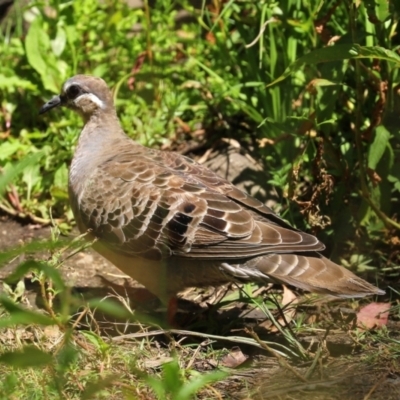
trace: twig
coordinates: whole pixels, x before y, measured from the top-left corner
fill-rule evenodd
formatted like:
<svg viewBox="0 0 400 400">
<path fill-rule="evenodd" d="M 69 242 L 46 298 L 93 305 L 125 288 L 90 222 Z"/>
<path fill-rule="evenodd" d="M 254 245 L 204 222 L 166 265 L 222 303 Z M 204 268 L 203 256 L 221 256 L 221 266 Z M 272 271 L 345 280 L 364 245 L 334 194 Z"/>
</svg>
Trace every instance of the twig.
<svg viewBox="0 0 400 400">
<path fill-rule="evenodd" d="M 35 223 L 37 223 L 43 225 L 50 225 L 51 221 L 50 219 L 44 219 L 36 216 L 30 213 L 28 213 L 20 212 L 9 207 L 1 203 L 0 204 L 0 209 L 11 216 L 23 219 L 28 219 Z"/>
<path fill-rule="evenodd" d="M 50 316 L 59 327 L 59 328 L 63 328 L 63 326 L 59 320 L 57 318 L 51 305 L 47 296 L 45 285 L 45 281 L 42 275 L 39 280 L 39 282 L 41 294 L 44 304 L 46 310 L 49 314 Z"/>
<path fill-rule="evenodd" d="M 387 216 L 386 214 L 379 209 L 371 199 L 369 195 L 369 193 L 365 193 L 361 190 L 359 193 L 373 210 L 378 217 L 380 218 L 387 228 L 391 227 L 391 226 L 399 230 L 400 230 L 400 224 L 395 221 Z"/>
<path fill-rule="evenodd" d="M 197 355 L 202 347 L 207 345 L 211 343 L 210 339 L 205 341 L 201 342 L 198 346 L 193 354 L 193 355 L 189 361 L 186 367 L 186 370 L 189 370 L 193 364 Z"/>
<path fill-rule="evenodd" d="M 263 348 L 258 342 L 249 338 L 244 337 L 232 336 L 220 336 L 203 333 L 184 330 L 173 329 L 168 331 L 159 329 L 161 330 L 157 330 L 146 332 L 141 332 L 123 335 L 113 337 L 110 339 L 114 342 L 117 342 L 128 339 L 136 338 L 140 338 L 160 335 L 164 335 L 168 332 L 169 333 L 180 335 L 200 337 L 212 340 L 222 340 L 235 343 L 239 343 L 254 346 L 259 348 Z M 291 350 L 278 343 L 274 343 L 274 345 L 279 346 L 287 351 Z M 281 357 L 285 357 L 286 355 L 278 350 L 274 350 L 276 353 L 281 355 Z M 293 356 L 296 354 L 292 352 Z"/>
<path fill-rule="evenodd" d="M 377 388 L 383 384 L 386 379 L 388 375 L 388 373 L 385 373 L 373 386 L 367 394 L 363 399 L 364 400 L 369 400 L 371 396 L 376 390 Z"/>
<path fill-rule="evenodd" d="M 265 30 L 268 24 L 275 22 L 279 22 L 277 21 L 279 20 L 274 17 L 273 17 L 264 22 L 264 23 L 261 27 L 261 28 L 258 34 L 254 40 L 250 43 L 246 45 L 245 44 L 245 48 L 249 48 L 253 46 L 258 42 Z"/>
<path fill-rule="evenodd" d="M 215 399 L 222 400 L 223 400 L 223 399 L 219 391 L 211 386 L 212 385 L 206 385 L 207 388 L 213 392 L 216 397 L 215 398 Z"/>
<path fill-rule="evenodd" d="M 287 362 L 283 357 L 264 342 L 262 341 L 254 331 L 247 328 L 245 328 L 245 332 L 251 336 L 252 336 L 255 341 L 264 349 L 274 356 L 278 361 L 281 366 L 281 367 L 285 368 L 294 374 L 297 378 L 306 383 L 308 382 L 308 380 L 287 363 Z"/>
<path fill-rule="evenodd" d="M 88 312 L 89 308 L 90 307 L 85 307 L 79 315 L 77 319 L 75 320 L 74 324 L 73 324 L 71 329 L 74 330 L 75 330 L 75 329 L 84 316 Z"/>
<path fill-rule="evenodd" d="M 316 354 L 310 367 L 307 371 L 305 375 L 305 378 L 308 379 L 311 377 L 312 373 L 313 373 L 318 361 L 320 358 L 322 346 L 320 345 L 317 350 Z"/>
</svg>

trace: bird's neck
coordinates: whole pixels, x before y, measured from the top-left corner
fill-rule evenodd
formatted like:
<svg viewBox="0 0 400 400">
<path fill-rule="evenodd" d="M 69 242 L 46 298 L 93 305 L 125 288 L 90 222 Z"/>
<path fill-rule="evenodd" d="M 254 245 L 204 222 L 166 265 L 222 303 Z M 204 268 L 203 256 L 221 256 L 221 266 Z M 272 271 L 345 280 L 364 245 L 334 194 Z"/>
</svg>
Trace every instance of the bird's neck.
<svg viewBox="0 0 400 400">
<path fill-rule="evenodd" d="M 106 113 L 104 112 L 93 113 L 90 117 L 84 118 L 84 126 L 79 137 L 77 152 L 80 147 L 87 145 L 91 147 L 96 146 L 100 146 L 103 144 L 114 142 L 115 140 L 127 137 L 122 128 L 119 120 L 114 110 Z"/>
<path fill-rule="evenodd" d="M 109 159 L 112 148 L 124 146 L 124 142 L 132 144 L 132 140 L 125 134 L 121 126 L 118 118 L 115 112 L 94 114 L 87 119 L 79 137 L 77 145 L 71 165 L 69 177 L 70 183 L 75 189 L 79 191 L 83 182 L 90 176 L 97 167 Z"/>
</svg>

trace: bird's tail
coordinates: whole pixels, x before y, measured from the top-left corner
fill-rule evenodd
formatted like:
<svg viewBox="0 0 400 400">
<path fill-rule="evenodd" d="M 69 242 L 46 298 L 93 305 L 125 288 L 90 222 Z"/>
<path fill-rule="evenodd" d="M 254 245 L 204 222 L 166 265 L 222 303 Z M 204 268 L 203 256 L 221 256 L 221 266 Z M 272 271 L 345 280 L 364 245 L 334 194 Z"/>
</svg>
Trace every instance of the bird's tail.
<svg viewBox="0 0 400 400">
<path fill-rule="evenodd" d="M 358 277 L 344 267 L 338 265 L 317 253 L 304 254 L 272 254 L 262 257 L 257 264 L 256 268 L 272 280 L 278 282 L 292 285 L 299 288 L 312 292 L 331 295 L 344 298 L 351 297 L 362 297 L 370 295 L 381 295 L 386 293 Z"/>
</svg>

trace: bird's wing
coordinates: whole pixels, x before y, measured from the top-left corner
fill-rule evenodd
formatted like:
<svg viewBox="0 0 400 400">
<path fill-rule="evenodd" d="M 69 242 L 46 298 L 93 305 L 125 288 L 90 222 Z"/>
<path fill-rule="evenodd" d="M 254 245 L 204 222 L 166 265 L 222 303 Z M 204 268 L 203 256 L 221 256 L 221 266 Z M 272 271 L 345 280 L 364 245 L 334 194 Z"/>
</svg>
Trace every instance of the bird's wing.
<svg viewBox="0 0 400 400">
<path fill-rule="evenodd" d="M 94 170 L 79 198 L 78 206 L 80 217 L 85 227 L 93 229 L 94 234 L 121 253 L 152 259 L 160 259 L 173 255 L 203 259 L 234 259 L 252 257 L 273 252 L 317 251 L 325 248 L 314 236 L 295 230 L 278 217 L 270 208 L 240 190 L 208 169 L 179 154 L 160 152 L 139 147 L 135 155 L 131 151 L 121 152 Z"/>
</svg>

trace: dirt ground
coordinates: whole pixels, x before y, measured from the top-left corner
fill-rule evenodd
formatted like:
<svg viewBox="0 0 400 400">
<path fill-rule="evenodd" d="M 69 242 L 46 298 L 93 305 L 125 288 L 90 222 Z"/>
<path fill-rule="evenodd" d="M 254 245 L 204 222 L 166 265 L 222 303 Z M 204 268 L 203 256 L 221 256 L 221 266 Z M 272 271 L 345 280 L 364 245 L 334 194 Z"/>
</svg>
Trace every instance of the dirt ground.
<svg viewBox="0 0 400 400">
<path fill-rule="evenodd" d="M 318 334 L 304 334 L 299 336 L 299 341 L 313 352 L 317 352 L 318 342 L 323 344 L 319 347 L 324 350 L 310 362 L 291 362 L 294 371 L 281 364 L 265 350 L 247 345 L 220 341 L 219 345 L 229 349 L 239 347 L 247 360 L 240 367 L 232 369 L 232 373 L 227 379 L 215 385 L 224 398 L 231 399 L 340 400 L 367 400 L 400 399 L 400 368 L 395 359 L 396 355 L 385 355 L 379 343 L 367 349 L 355 344 L 354 339 L 344 330 L 338 329 L 340 322 L 326 336 L 322 328 Z M 200 331 L 222 336 L 245 335 L 244 328 L 251 327 L 264 339 L 272 341 L 283 342 L 282 335 L 261 328 L 266 317 L 239 300 L 232 303 L 231 307 L 213 309 L 210 304 L 216 304 L 219 296 L 225 288 L 215 290 L 189 290 L 183 295 L 179 305 L 178 319 L 183 329 L 192 329 L 195 324 Z M 67 260 L 60 269 L 66 283 L 85 296 L 105 296 L 118 290 L 127 294 L 134 293 L 140 286 L 92 250 L 88 249 Z M 35 239 L 50 239 L 50 228 L 37 225 L 25 224 L 3 215 L 0 219 L 0 252 L 17 246 Z M 334 302 L 307 308 L 307 314 L 314 314 L 324 327 L 323 315 L 328 314 L 333 318 L 352 319 L 354 311 L 346 309 L 346 304 Z M 236 171 L 236 183 L 262 198 L 267 196 L 252 179 L 241 178 L 241 172 Z M 38 289 L 28 276 L 25 280 L 28 296 L 32 305 L 38 303 Z M 0 279 L 7 277 L 14 267 L 28 255 L 22 255 L 0 270 Z M 147 304 L 150 313 L 158 312 L 159 302 L 155 300 Z M 210 158 L 216 170 L 228 163 Z M 260 171 L 250 159 L 250 173 L 254 175 Z M 399 332 L 399 327 L 394 321 L 387 328 Z M 382 351 L 382 359 L 373 358 L 374 353 Z M 209 320 L 217 321 L 216 325 L 211 327 L 207 324 Z M 128 336 L 110 340 L 130 340 Z M 232 176 L 230 172 L 218 171 L 223 175 Z M 242 156 L 239 152 L 233 150 L 233 154 Z M 367 360 L 370 353 L 372 362 Z M 238 164 L 243 166 L 242 158 Z"/>
</svg>

